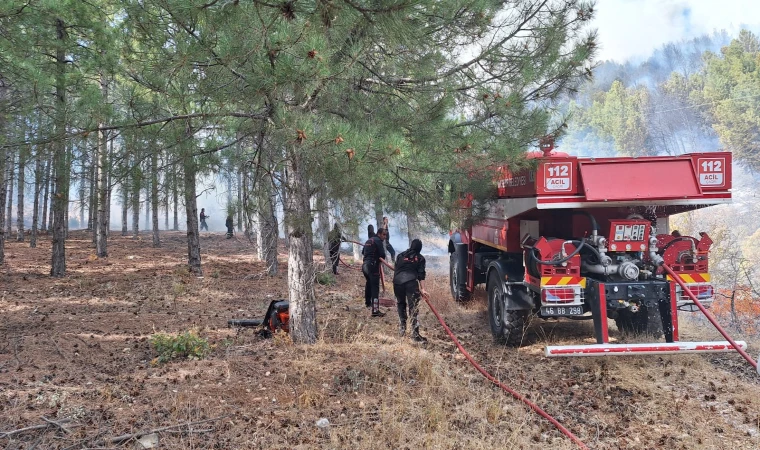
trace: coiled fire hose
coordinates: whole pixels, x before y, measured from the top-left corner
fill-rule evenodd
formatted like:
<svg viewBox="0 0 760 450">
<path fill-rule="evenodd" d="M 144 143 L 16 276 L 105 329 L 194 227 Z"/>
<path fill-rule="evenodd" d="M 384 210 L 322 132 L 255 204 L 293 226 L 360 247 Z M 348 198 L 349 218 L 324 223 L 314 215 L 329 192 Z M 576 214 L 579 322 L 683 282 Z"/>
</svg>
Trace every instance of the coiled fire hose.
<svg viewBox="0 0 760 450">
<path fill-rule="evenodd" d="M 546 419 L 550 422 L 562 433 L 575 443 L 580 448 L 588 450 L 588 448 L 579 438 L 561 424 L 557 420 L 542 409 L 519 393 L 502 383 L 478 364 L 468 352 L 463 347 L 432 304 L 428 295 L 423 295 L 423 298 L 446 332 L 462 354 L 485 378 L 529 407 L 538 414 Z"/>
<path fill-rule="evenodd" d="M 757 362 L 752 359 L 750 355 L 745 352 L 727 333 L 717 322 L 715 318 L 706 309 L 699 301 L 683 281 L 679 275 L 675 272 L 667 264 L 663 263 L 661 265 L 664 269 L 680 286 L 683 292 L 687 294 L 700 310 L 722 335 L 734 348 L 743 357 L 757 370 Z"/>
</svg>

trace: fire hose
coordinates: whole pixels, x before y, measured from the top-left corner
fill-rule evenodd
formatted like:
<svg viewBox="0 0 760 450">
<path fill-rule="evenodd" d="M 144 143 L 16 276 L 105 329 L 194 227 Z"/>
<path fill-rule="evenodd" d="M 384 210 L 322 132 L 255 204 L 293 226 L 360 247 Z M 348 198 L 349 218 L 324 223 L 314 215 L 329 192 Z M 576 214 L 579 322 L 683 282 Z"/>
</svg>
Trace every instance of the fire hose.
<svg viewBox="0 0 760 450">
<path fill-rule="evenodd" d="M 476 362 L 473 358 L 464 348 L 432 304 L 428 295 L 424 295 L 423 298 L 446 332 L 462 354 L 485 378 L 529 407 L 538 414 L 546 419 L 550 422 L 562 433 L 575 443 L 579 448 L 588 449 L 588 447 L 576 436 L 553 417 L 546 412 L 537 405 L 529 400 L 519 393 L 504 384 L 497 379 Z"/>
<path fill-rule="evenodd" d="M 727 333 L 717 322 L 715 318 L 705 308 L 687 286 L 678 274 L 671 269 L 667 264 L 663 263 L 661 265 L 668 274 L 678 283 L 681 288 L 697 306 L 700 310 L 721 334 L 733 347 L 743 357 L 757 370 L 757 362 L 752 359 L 750 355 L 745 352 Z"/>
</svg>

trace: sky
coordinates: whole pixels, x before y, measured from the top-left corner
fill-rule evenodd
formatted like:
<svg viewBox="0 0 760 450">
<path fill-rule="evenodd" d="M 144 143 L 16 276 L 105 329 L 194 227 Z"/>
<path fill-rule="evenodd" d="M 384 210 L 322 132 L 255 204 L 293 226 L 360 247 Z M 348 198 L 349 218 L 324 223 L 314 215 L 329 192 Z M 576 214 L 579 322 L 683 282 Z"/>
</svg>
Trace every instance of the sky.
<svg viewBox="0 0 760 450">
<path fill-rule="evenodd" d="M 743 26 L 755 30 L 760 29 L 760 0 L 597 0 L 595 19 L 592 24 L 598 31 L 598 42 L 600 46 L 598 61 L 611 60 L 621 63 L 628 59 L 646 59 L 656 49 L 668 42 L 691 38 L 721 30 L 725 30 L 730 35 L 735 35 Z"/>
</svg>

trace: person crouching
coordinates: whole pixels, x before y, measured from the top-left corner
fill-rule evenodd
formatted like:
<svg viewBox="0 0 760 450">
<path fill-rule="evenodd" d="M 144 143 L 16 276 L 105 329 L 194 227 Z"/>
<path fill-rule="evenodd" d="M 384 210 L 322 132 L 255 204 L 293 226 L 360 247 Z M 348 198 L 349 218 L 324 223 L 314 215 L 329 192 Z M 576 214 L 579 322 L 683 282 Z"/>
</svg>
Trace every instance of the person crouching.
<svg viewBox="0 0 760 450">
<path fill-rule="evenodd" d="M 411 318 L 412 332 L 411 338 L 417 342 L 424 342 L 428 340 L 420 335 L 418 315 L 419 309 L 419 301 L 421 294 L 428 295 L 423 286 L 426 275 L 425 269 L 426 263 L 425 258 L 421 255 L 422 243 L 420 239 L 413 239 L 409 249 L 399 254 L 396 260 L 393 281 L 394 291 L 397 301 L 397 309 L 399 317 L 399 333 L 402 338 L 406 334 L 407 326 L 407 317 Z"/>
</svg>

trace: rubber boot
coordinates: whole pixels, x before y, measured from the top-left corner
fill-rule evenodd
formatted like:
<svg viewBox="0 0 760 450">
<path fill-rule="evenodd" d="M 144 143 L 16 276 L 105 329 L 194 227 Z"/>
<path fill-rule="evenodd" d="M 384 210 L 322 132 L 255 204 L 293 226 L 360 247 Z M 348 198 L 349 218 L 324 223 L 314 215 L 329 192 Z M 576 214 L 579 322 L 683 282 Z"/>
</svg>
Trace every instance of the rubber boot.
<svg viewBox="0 0 760 450">
<path fill-rule="evenodd" d="M 385 316 L 385 313 L 379 310 L 379 299 L 375 297 L 372 301 L 372 311 L 371 316 L 374 317 L 381 317 Z"/>
<path fill-rule="evenodd" d="M 420 335 L 419 330 L 420 324 L 419 326 L 418 313 L 418 304 L 415 304 L 413 308 L 412 315 L 412 333 L 411 337 L 413 341 L 423 343 L 428 342 L 426 338 Z"/>
<path fill-rule="evenodd" d="M 406 333 L 407 322 L 407 318 L 406 309 L 405 305 L 401 305 L 400 303 L 397 303 L 397 309 L 399 317 L 399 336 L 404 337 Z"/>
</svg>

